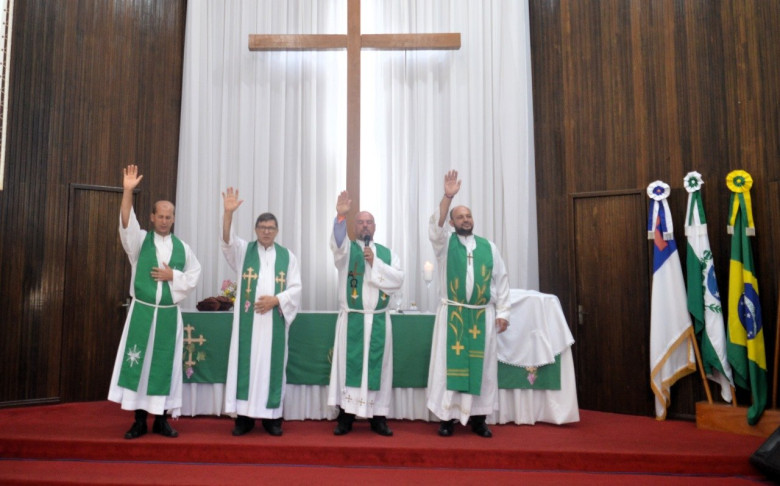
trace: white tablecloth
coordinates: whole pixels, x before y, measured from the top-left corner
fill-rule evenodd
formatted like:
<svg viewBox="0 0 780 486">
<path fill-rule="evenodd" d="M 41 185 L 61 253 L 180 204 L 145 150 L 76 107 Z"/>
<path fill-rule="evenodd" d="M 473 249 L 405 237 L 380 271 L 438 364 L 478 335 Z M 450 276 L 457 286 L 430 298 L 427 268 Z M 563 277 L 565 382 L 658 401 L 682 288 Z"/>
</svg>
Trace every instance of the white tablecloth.
<svg viewBox="0 0 780 486">
<path fill-rule="evenodd" d="M 560 354 L 561 368 L 561 390 L 549 390 L 500 389 L 498 410 L 488 418 L 488 423 L 500 423 L 533 424 L 537 422 L 560 424 L 579 421 L 579 414 L 571 346 L 574 341 L 567 324 L 558 299 L 553 295 L 531 291 L 511 289 L 512 310 L 509 330 L 499 335 L 498 348 L 499 360 L 510 365 L 528 367 L 552 363 Z M 338 412 L 327 405 L 328 386 L 300 385 L 287 385 L 285 389 L 284 406 L 284 416 L 285 420 L 334 419 Z M 182 415 L 223 415 L 224 384 L 184 384 Z M 439 420 L 426 409 L 425 388 L 394 388 L 388 418 L 433 421 Z"/>
</svg>

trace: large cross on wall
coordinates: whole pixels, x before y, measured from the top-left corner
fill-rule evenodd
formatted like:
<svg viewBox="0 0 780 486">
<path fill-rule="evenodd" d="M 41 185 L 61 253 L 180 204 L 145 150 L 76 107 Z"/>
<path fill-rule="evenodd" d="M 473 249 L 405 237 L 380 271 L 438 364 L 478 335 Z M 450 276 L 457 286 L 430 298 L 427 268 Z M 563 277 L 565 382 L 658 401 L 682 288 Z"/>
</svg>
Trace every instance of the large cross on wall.
<svg viewBox="0 0 780 486">
<path fill-rule="evenodd" d="M 352 200 L 352 209 L 348 215 L 350 236 L 352 231 L 352 221 L 356 212 L 360 207 L 360 114 L 361 92 L 361 52 L 362 48 L 388 50 L 459 49 L 461 45 L 461 37 L 459 33 L 401 34 L 361 34 L 360 18 L 361 0 L 347 0 L 347 34 L 254 34 L 249 36 L 249 51 L 286 50 L 308 50 L 347 49 L 347 157 L 346 170 L 347 176 L 346 187 Z"/>
</svg>

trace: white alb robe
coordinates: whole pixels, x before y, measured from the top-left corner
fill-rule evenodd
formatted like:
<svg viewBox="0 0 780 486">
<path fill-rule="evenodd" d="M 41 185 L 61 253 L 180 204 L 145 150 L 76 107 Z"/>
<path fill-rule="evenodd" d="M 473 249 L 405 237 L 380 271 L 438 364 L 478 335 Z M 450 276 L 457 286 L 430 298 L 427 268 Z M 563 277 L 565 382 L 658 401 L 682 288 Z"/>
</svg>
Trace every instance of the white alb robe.
<svg viewBox="0 0 780 486">
<path fill-rule="evenodd" d="M 351 243 L 346 236 L 340 248 L 332 234 L 330 244 L 338 274 L 339 312 L 336 329 L 328 399 L 328 405 L 342 408 L 347 412 L 360 417 L 387 416 L 391 399 L 393 371 L 392 364 L 392 325 L 390 315 L 386 308 L 385 343 L 381 376 L 380 390 L 373 391 L 368 389 L 368 364 L 369 348 L 374 316 L 371 312 L 364 313 L 364 362 L 360 388 L 346 386 L 346 355 L 348 314 L 347 309 L 347 282 Z M 381 290 L 390 296 L 401 288 L 404 276 L 398 256 L 391 250 L 391 265 L 387 265 L 376 256 L 371 267 L 366 263 L 363 278 L 362 296 L 363 308 L 369 311 L 375 309 Z M 376 255 L 376 246 L 371 241 L 370 246 Z"/>
<path fill-rule="evenodd" d="M 224 399 L 224 409 L 225 413 L 264 419 L 275 419 L 283 416 L 283 409 L 288 349 L 285 345 L 284 368 L 282 382 L 282 395 L 279 408 L 267 409 L 271 363 L 271 350 L 273 321 L 272 312 L 277 312 L 281 309 L 285 322 L 285 342 L 288 341 L 289 327 L 294 320 L 300 308 L 302 286 L 299 267 L 295 255 L 289 250 L 289 258 L 285 290 L 275 295 L 275 275 L 276 252 L 274 244 L 267 249 L 258 243 L 257 248 L 260 264 L 258 273 L 256 298 L 265 295 L 274 295 L 279 299 L 279 307 L 262 314 L 253 311 L 253 319 L 248 400 L 240 400 L 236 398 L 238 371 L 238 341 L 240 306 L 240 295 L 236 299 L 230 345 Z M 230 242 L 226 244 L 220 239 L 223 253 L 228 263 L 237 273 L 236 281 L 240 282 L 248 242 L 235 235 L 231 231 Z"/>
<path fill-rule="evenodd" d="M 123 360 L 130 320 L 135 304 L 135 278 L 139 256 L 147 231 L 141 229 L 133 208 L 132 208 L 127 228 L 123 228 L 120 214 L 119 234 L 122 245 L 128 256 L 132 268 L 129 292 L 133 299 L 128 311 L 116 358 L 109 390 L 108 400 L 119 403 L 124 410 L 143 410 L 156 415 L 162 415 L 167 409 L 175 419 L 180 415 L 182 403 L 182 382 L 183 322 L 180 309 L 178 315 L 170 393 L 166 396 L 150 396 L 146 394 L 150 366 L 153 358 L 153 347 L 156 325 L 156 316 L 151 328 L 147 349 L 147 355 L 143 362 L 142 373 L 137 392 L 118 386 L 118 382 Z M 185 250 L 186 260 L 184 271 L 174 270 L 173 280 L 169 284 L 173 302 L 177 304 L 186 298 L 199 282 L 201 267 L 190 247 L 182 241 Z M 170 261 L 173 249 L 172 236 L 163 237 L 155 233 L 154 238 L 158 267 Z M 162 282 L 158 282 L 155 304 L 159 303 L 162 295 Z"/>
<path fill-rule="evenodd" d="M 447 320 L 448 306 L 441 301 L 437 310 L 433 333 L 427 393 L 427 407 L 441 420 L 456 419 L 465 425 L 471 415 L 490 415 L 498 410 L 497 347 L 497 334 L 495 322 L 498 317 L 509 320 L 511 309 L 509 294 L 509 281 L 505 265 L 498 250 L 493 242 L 489 242 L 492 250 L 493 266 L 490 293 L 491 297 L 486 309 L 485 344 L 482 382 L 480 395 L 475 395 L 447 390 Z M 440 298 L 447 300 L 447 261 L 451 228 L 446 222 L 441 228 L 438 224 L 439 214 L 438 209 L 429 222 L 429 236 L 438 262 Z M 470 299 L 474 283 L 473 274 L 473 266 L 469 264 L 467 268 L 466 285 L 466 298 Z M 472 236 L 457 236 L 467 248 L 468 253 L 472 253 L 476 246 L 476 239 Z"/>
</svg>

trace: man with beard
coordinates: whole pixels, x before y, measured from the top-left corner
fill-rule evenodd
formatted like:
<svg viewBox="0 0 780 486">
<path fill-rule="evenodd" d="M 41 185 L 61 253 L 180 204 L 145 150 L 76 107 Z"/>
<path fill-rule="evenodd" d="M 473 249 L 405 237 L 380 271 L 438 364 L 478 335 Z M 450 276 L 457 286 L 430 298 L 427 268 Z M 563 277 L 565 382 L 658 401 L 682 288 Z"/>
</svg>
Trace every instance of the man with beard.
<svg viewBox="0 0 780 486">
<path fill-rule="evenodd" d="M 444 225 L 452 200 L 462 186 L 457 171 L 451 170 L 444 177 L 444 194 L 437 212 L 433 214 L 429 223 L 429 236 L 438 262 L 441 299 L 434 326 L 427 394 L 427 406 L 440 420 L 439 435 L 445 437 L 453 435 L 455 420 L 464 425 L 470 420 L 472 431 L 482 437 L 488 438 L 493 436 L 486 423 L 486 416 L 497 410 L 498 403 L 496 335 L 506 330 L 510 313 L 509 284 L 505 265 L 494 243 L 472 234 L 474 224 L 470 208 L 458 205 L 450 211 L 450 225 L 456 230 L 453 234 Z"/>
<path fill-rule="evenodd" d="M 355 217 L 355 242 L 347 239 L 346 216 L 352 207 L 348 192 L 344 190 L 337 198 L 337 212 L 330 244 L 338 274 L 339 313 L 337 322 L 329 389 L 328 405 L 340 408 L 334 435 L 344 435 L 350 431 L 356 416 L 368 418 L 373 431 L 380 435 L 391 436 L 392 432 L 388 427 L 386 421 L 392 389 L 392 327 L 387 307 L 392 293 L 401 288 L 404 276 L 398 256 L 384 246 L 373 242 L 373 236 L 376 229 L 374 218 L 369 212 L 359 212 Z"/>
</svg>

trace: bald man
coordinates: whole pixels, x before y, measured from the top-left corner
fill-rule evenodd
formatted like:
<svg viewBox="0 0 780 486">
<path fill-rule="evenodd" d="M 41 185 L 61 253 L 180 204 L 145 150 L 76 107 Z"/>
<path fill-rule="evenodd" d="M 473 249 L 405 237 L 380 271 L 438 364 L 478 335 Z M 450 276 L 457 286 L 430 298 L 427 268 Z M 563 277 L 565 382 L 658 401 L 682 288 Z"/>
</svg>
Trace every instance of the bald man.
<svg viewBox="0 0 780 486">
<path fill-rule="evenodd" d="M 461 205 L 450 210 L 450 206 L 461 185 L 457 171 L 449 171 L 444 177 L 444 194 L 437 212 L 430 217 L 429 236 L 438 262 L 441 299 L 437 312 L 434 327 L 427 393 L 427 407 L 440 419 L 439 436 L 448 437 L 454 433 L 454 421 L 465 425 L 470 422 L 473 433 L 489 439 L 492 435 L 485 418 L 498 408 L 496 335 L 506 330 L 510 313 L 509 285 L 506 267 L 494 243 L 473 234 L 474 222 L 470 209 Z M 449 210 L 449 226 L 445 224 Z"/>
<path fill-rule="evenodd" d="M 195 288 L 200 278 L 201 266 L 189 246 L 172 234 L 175 217 L 175 207 L 170 201 L 156 201 L 150 214 L 151 233 L 141 229 L 133 209 L 133 192 L 143 178 L 136 165 L 129 165 L 124 171 L 119 231 L 121 241 L 132 267 L 130 294 L 133 298 L 128 313 L 115 362 L 108 399 L 121 404 L 121 408 L 135 412 L 135 422 L 125 434 L 125 439 L 135 439 L 147 433 L 147 417 L 149 413 L 156 415 L 152 432 L 174 439 L 178 434 L 167 421 L 166 414 L 170 413 L 175 417 L 179 416 L 182 403 L 182 372 L 183 322 L 178 304 Z"/>
<path fill-rule="evenodd" d="M 330 244 L 338 274 L 339 313 L 337 322 L 329 390 L 328 405 L 340 408 L 334 435 L 344 435 L 351 431 L 356 416 L 369 419 L 371 430 L 382 436 L 393 435 L 386 422 L 392 390 L 392 335 L 391 320 L 387 307 L 392 294 L 402 287 L 404 276 L 398 256 L 384 246 L 373 241 L 376 226 L 373 214 L 363 211 L 356 214 L 354 224 L 355 242 L 347 239 L 346 216 L 351 208 L 351 200 L 346 190 L 337 197 L 337 212 Z"/>
</svg>

